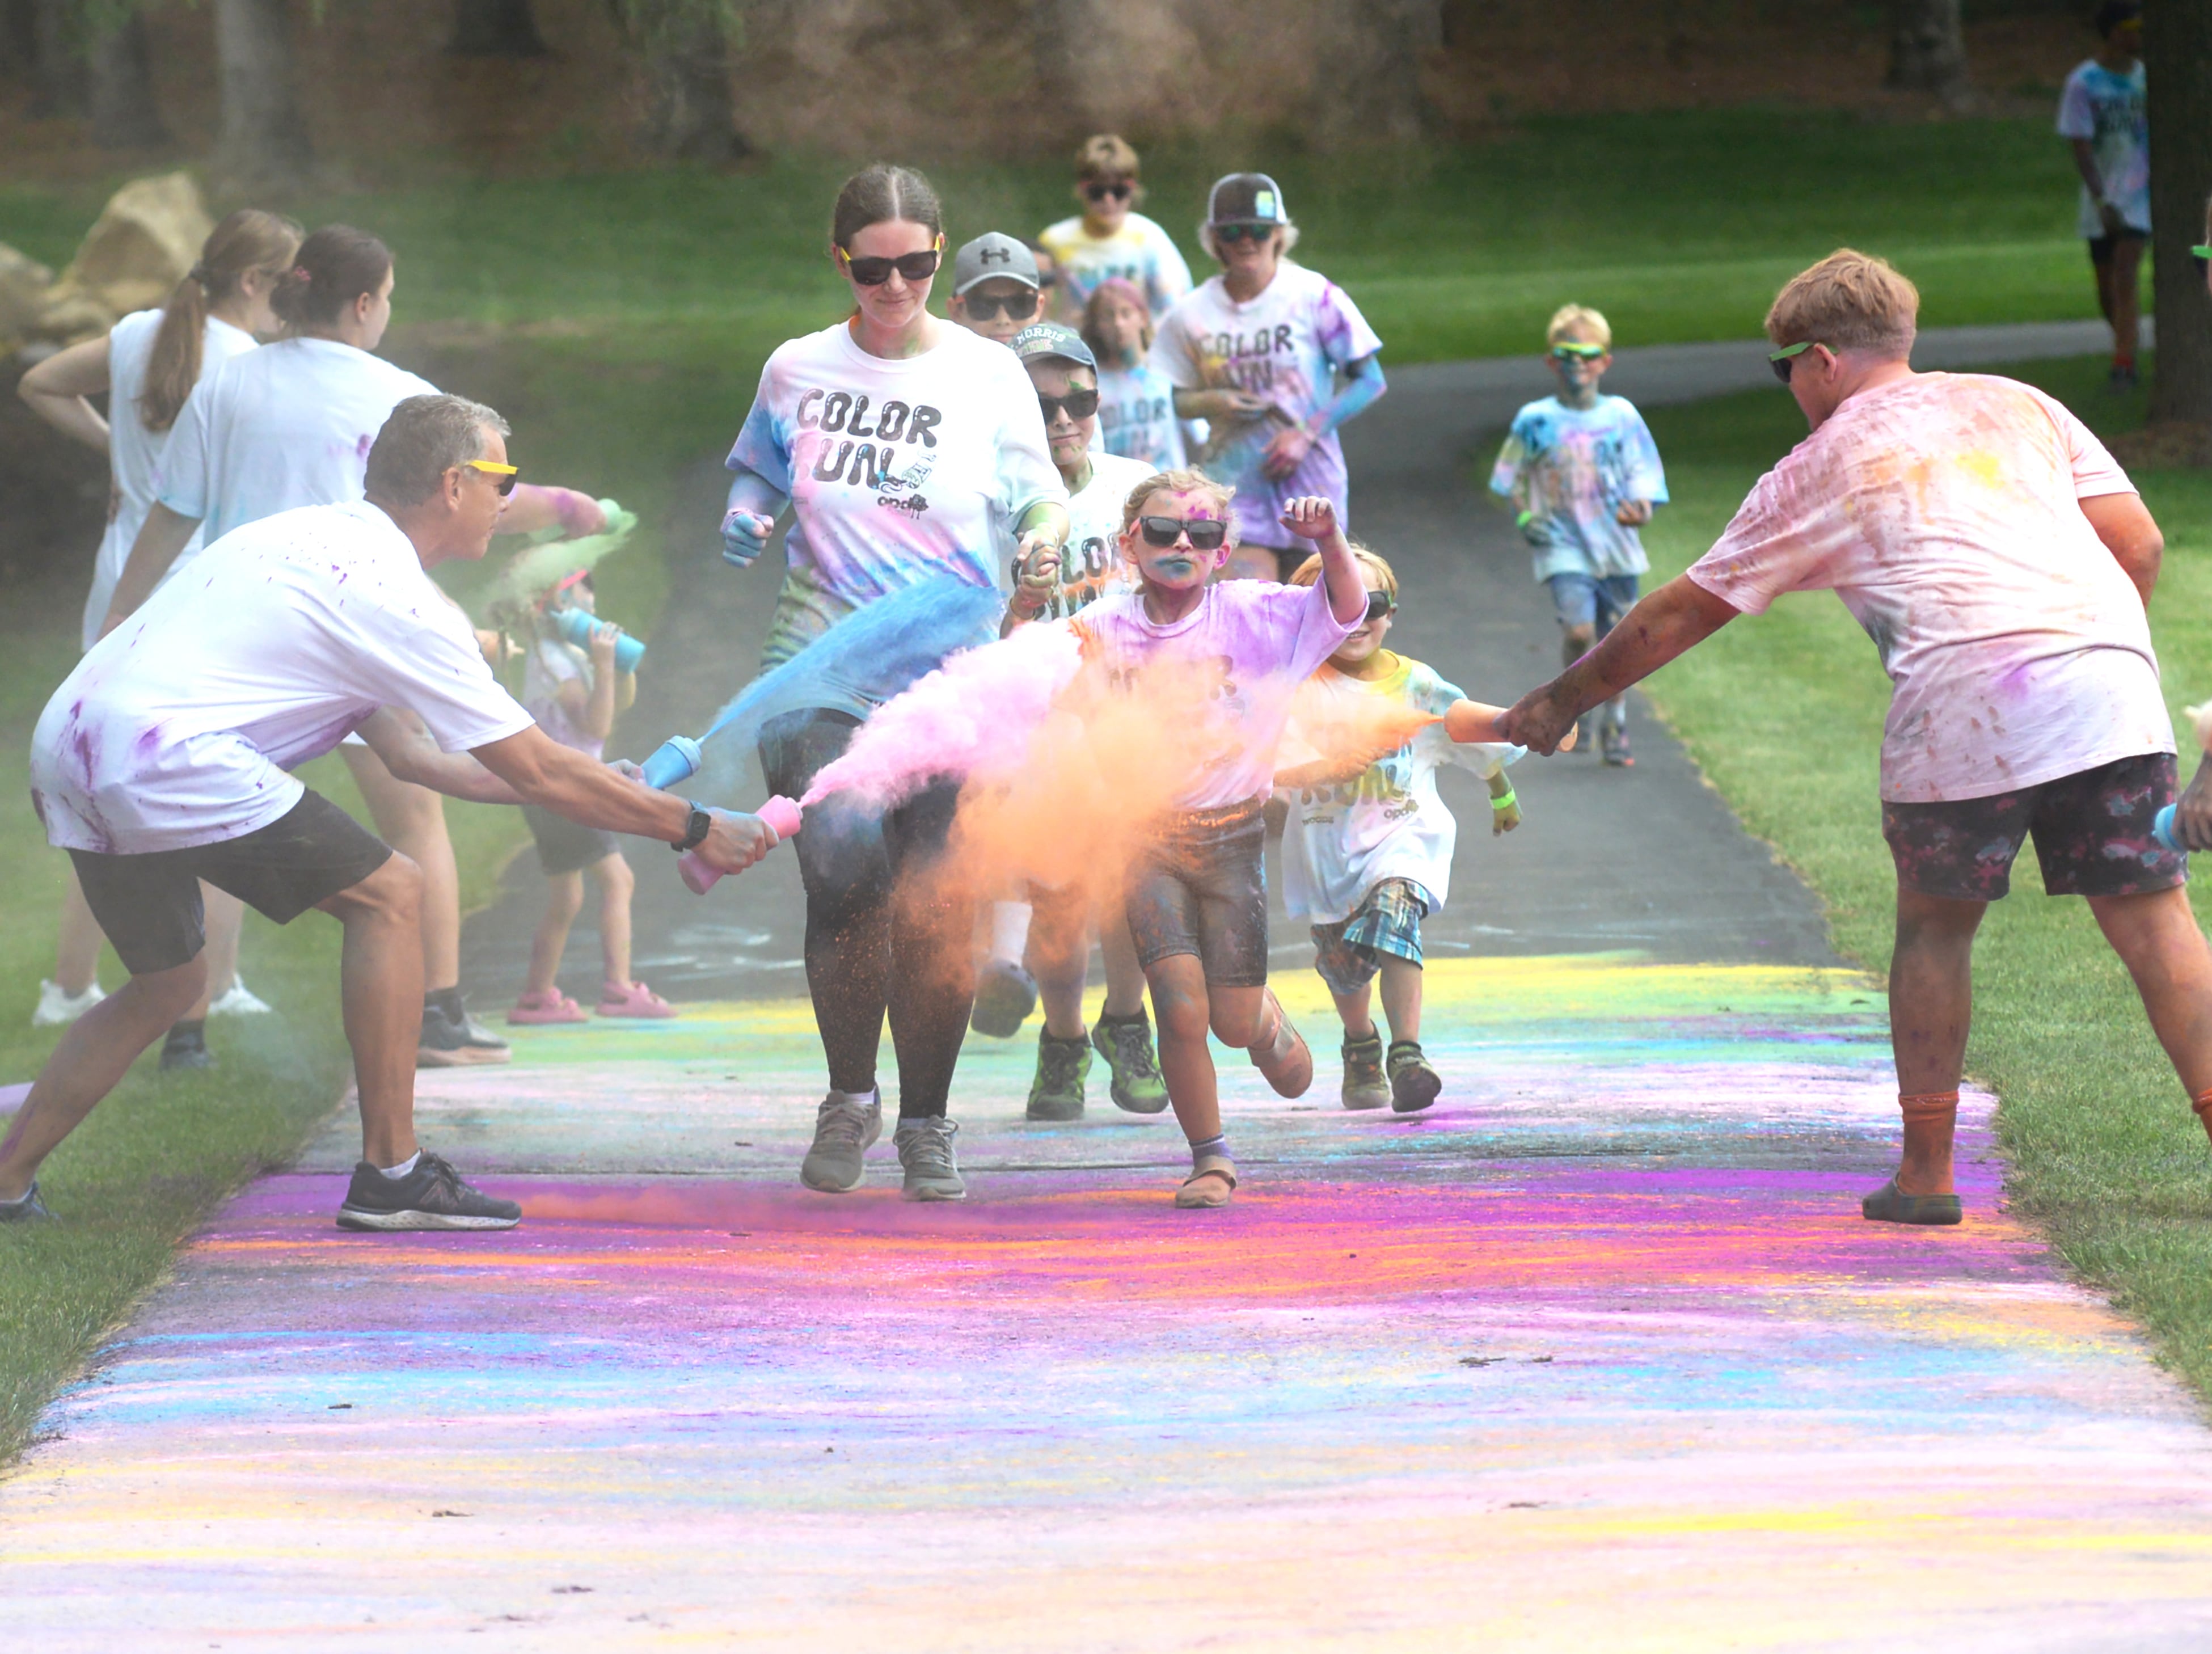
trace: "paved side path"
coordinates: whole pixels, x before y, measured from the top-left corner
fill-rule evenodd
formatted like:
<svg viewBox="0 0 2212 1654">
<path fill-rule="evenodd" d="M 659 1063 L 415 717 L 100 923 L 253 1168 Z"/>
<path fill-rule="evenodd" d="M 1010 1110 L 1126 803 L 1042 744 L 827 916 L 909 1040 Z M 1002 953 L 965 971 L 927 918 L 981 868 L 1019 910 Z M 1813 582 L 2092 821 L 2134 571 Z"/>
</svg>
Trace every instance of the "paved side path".
<svg viewBox="0 0 2212 1654">
<path fill-rule="evenodd" d="M 794 907 L 788 854 L 696 903 L 650 879 L 641 909 L 659 962 L 702 996 L 673 1026 L 526 1031 L 513 1070 L 428 1077 L 424 1134 L 528 1210 L 509 1237 L 343 1237 L 330 1226 L 356 1137 L 337 1118 L 295 1171 L 257 1183 L 184 1253 L 174 1280 L 48 1417 L 46 1439 L 0 1491 L 0 1628 L 39 1648 L 647 1648 L 681 1642 L 778 1650 L 1693 1648 L 2198 1649 L 2212 1628 L 2212 1444 L 2196 1403 L 2002 1211 L 1984 1097 L 1967 1103 L 1962 1229 L 1908 1232 L 1860 1221 L 1856 1196 L 1886 1175 L 1895 1111 L 1877 987 L 1832 964 L 1808 893 L 1741 830 L 1647 719 L 1632 776 L 1570 760 L 1528 767 L 1532 828 L 1501 847 L 1474 831 L 1430 981 L 1429 1043 L 1449 1082 L 1436 1110 L 1409 1121 L 1338 1111 L 1326 1007 L 1295 934 L 1278 932 L 1279 983 L 1322 1055 L 1315 1094 L 1286 1104 L 1232 1067 L 1226 1101 L 1246 1187 L 1226 1213 L 1175 1213 L 1165 1200 L 1183 1159 L 1173 1124 L 1099 1110 L 1067 1128 L 1023 1123 L 1027 1042 L 972 1043 L 956 1103 L 975 1197 L 957 1208 L 901 1203 L 888 1144 L 861 1194 L 822 1198 L 794 1183 L 821 1072 L 804 1002 L 706 997 L 789 989 Z M 1530 363 L 1404 370 L 1353 443 L 1358 520 L 1420 593 L 1399 638 L 1486 694 L 1509 694 L 1553 660 L 1550 623 L 1508 529 L 1468 502 L 1465 447 L 1534 388 Z M 740 677 L 770 580 L 717 575 L 680 593 L 655 659 L 708 660 Z M 1733 346 L 1624 355 L 1618 387 L 1648 400 L 1761 383 L 1760 353 Z M 703 672 L 662 675 L 665 727 L 694 727 Z M 2002 360 L 2035 353 L 2018 333 L 1936 344 Z"/>
</svg>

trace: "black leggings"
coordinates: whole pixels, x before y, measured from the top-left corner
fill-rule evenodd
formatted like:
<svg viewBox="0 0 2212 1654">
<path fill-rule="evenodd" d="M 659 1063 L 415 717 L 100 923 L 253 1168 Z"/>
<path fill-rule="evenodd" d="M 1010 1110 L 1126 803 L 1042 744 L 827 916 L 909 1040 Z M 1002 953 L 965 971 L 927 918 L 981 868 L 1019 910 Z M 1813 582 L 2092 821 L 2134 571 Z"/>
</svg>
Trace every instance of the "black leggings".
<svg viewBox="0 0 2212 1654">
<path fill-rule="evenodd" d="M 805 967 L 833 1089 L 863 1093 L 875 1085 L 878 1049 L 887 1010 L 899 1073 L 899 1117 L 944 1116 L 974 996 L 974 899 L 945 851 L 959 790 L 957 782 L 933 785 L 886 813 L 833 797 L 810 807 L 795 844 L 807 901 Z M 796 800 L 819 770 L 844 751 L 860 721 L 844 713 L 817 708 L 785 715 L 763 727 L 759 751 L 769 790 Z"/>
</svg>

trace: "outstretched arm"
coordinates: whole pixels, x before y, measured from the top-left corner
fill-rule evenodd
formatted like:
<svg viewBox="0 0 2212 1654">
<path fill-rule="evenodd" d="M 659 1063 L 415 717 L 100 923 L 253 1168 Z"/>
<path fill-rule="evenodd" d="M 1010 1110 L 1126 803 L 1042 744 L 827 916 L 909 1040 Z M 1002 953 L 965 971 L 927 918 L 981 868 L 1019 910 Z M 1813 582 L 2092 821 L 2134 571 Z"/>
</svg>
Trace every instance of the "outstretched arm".
<svg viewBox="0 0 2212 1654">
<path fill-rule="evenodd" d="M 497 532 L 503 534 L 529 533 L 557 527 L 564 538 L 572 539 L 599 534 L 606 528 L 606 517 L 596 499 L 580 491 L 560 486 L 523 484 L 516 486 L 498 520 Z"/>
<path fill-rule="evenodd" d="M 1547 755 L 1562 748 L 1563 739 L 1584 712 L 1620 694 L 1735 618 L 1741 611 L 1685 576 L 1673 580 L 1640 600 L 1596 648 L 1547 685 L 1528 693 L 1503 716 L 1498 736 Z"/>
<path fill-rule="evenodd" d="M 749 566 L 764 551 L 776 520 L 788 502 L 788 496 L 757 473 L 739 467 L 733 474 L 720 531 L 725 560 L 738 569 Z"/>
<path fill-rule="evenodd" d="M 1275 434 L 1261 462 L 1263 472 L 1273 478 L 1287 477 L 1302 465 L 1313 446 L 1333 430 L 1365 410 L 1388 389 L 1377 355 L 1369 355 L 1346 368 L 1346 382 L 1334 397 L 1304 421 Z"/>
<path fill-rule="evenodd" d="M 419 715 L 404 708 L 385 707 L 358 727 L 357 731 L 396 779 L 451 796 L 480 803 L 516 805 L 524 801 L 517 793 L 468 753 L 447 753 L 439 748 Z"/>
<path fill-rule="evenodd" d="M 1350 626 L 1364 618 L 1368 599 L 1365 585 L 1349 544 L 1339 526 L 1334 503 L 1325 496 L 1296 497 L 1286 503 L 1279 519 L 1283 525 L 1298 537 L 1313 540 L 1322 561 L 1322 579 L 1327 587 L 1332 612 L 1341 624 Z"/>
</svg>

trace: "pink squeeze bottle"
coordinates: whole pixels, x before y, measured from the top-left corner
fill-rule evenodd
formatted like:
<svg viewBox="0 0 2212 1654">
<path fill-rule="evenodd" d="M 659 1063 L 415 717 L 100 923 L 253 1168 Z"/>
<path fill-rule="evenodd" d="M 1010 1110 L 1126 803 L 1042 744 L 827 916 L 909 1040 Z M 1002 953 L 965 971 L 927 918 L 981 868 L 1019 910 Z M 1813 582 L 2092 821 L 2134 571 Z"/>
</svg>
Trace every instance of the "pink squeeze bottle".
<svg viewBox="0 0 2212 1654">
<path fill-rule="evenodd" d="M 777 834 L 779 840 L 791 838 L 799 831 L 803 818 L 800 805 L 780 794 L 769 798 L 755 813 Z M 684 883 L 695 895 L 704 895 L 724 876 L 692 850 L 679 857 L 678 870 Z"/>
</svg>

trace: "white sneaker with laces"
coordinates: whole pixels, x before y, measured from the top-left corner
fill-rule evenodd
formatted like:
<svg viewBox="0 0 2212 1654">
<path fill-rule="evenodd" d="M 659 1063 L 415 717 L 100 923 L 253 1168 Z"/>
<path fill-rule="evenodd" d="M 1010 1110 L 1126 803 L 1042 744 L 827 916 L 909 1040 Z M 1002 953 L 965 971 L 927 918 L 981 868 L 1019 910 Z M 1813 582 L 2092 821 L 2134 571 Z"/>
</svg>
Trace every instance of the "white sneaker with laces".
<svg viewBox="0 0 2212 1654">
<path fill-rule="evenodd" d="M 78 994 L 70 994 L 52 980 L 41 980 L 40 1000 L 31 1020 L 33 1026 L 58 1026 L 72 1023 L 106 997 L 96 981 Z"/>
<path fill-rule="evenodd" d="M 254 1015 L 272 1013 L 273 1008 L 246 988 L 241 976 L 234 975 L 231 988 L 210 1003 L 208 1012 L 209 1015 Z"/>
</svg>

